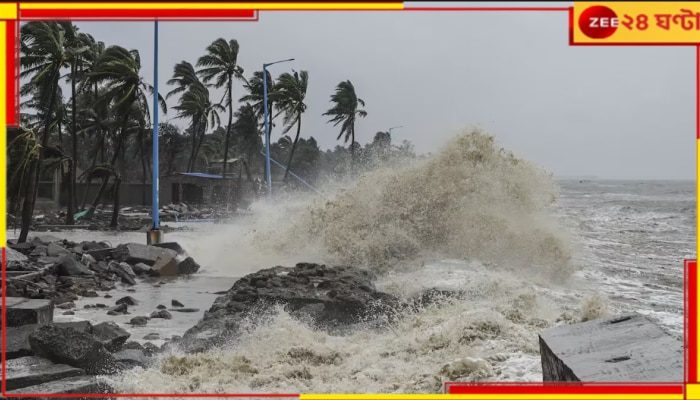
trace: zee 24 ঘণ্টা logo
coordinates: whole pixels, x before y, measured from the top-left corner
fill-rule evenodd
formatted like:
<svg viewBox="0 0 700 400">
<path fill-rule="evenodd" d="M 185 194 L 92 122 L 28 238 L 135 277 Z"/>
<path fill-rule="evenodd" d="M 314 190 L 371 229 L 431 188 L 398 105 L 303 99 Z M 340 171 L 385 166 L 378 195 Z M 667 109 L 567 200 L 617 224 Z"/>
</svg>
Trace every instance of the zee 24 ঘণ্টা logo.
<svg viewBox="0 0 700 400">
<path fill-rule="evenodd" d="M 680 12 L 675 14 L 662 13 L 656 14 L 640 14 L 632 15 L 624 14 L 620 17 L 610 8 L 598 5 L 589 7 L 582 12 L 578 21 L 579 27 L 583 34 L 592 39 L 605 39 L 610 37 L 619 29 L 626 29 L 630 31 L 645 31 L 649 29 L 652 24 L 666 31 L 670 30 L 672 26 L 678 26 L 684 31 L 696 30 L 700 31 L 700 12 L 696 12 L 688 9 L 680 9 Z"/>
</svg>

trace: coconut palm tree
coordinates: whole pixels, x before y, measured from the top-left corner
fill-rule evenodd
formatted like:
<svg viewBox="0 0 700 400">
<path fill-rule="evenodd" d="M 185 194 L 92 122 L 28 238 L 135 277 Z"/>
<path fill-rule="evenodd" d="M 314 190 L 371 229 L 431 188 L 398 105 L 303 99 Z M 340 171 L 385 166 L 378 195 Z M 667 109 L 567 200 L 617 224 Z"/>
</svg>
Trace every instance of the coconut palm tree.
<svg viewBox="0 0 700 400">
<path fill-rule="evenodd" d="M 75 31 L 70 22 L 56 22 L 32 21 L 21 26 L 20 33 L 21 39 L 20 44 L 21 58 L 20 56 L 21 78 L 31 78 L 20 90 L 21 95 L 33 93 L 37 96 L 37 106 L 45 110 L 40 146 L 46 148 L 49 143 L 50 131 L 54 121 L 56 99 L 60 89 L 59 83 L 62 69 L 68 66 L 69 56 L 66 49 L 74 40 Z M 36 200 L 40 176 L 43 153 L 38 151 L 38 159 L 36 163 L 31 163 L 29 173 L 31 181 L 26 186 L 28 193 L 24 196 L 22 216 L 22 228 L 17 242 L 26 242 Z"/>
<path fill-rule="evenodd" d="M 260 122 L 261 129 L 264 124 L 262 120 L 264 116 L 264 83 L 262 71 L 255 71 L 251 79 L 247 80 L 243 87 L 249 92 L 238 101 L 250 103 L 254 110 L 256 117 Z M 276 91 L 277 87 L 269 71 L 267 71 L 268 113 L 268 123 L 270 138 L 272 135 L 272 130 L 275 126 L 273 122 L 275 117 L 273 110 L 277 103 L 278 97 Z M 264 164 L 265 173 L 268 165 Z"/>
<path fill-rule="evenodd" d="M 178 105 L 172 108 L 179 111 L 176 118 L 192 119 L 192 146 L 190 158 L 187 169 L 191 173 L 196 165 L 196 160 L 205 135 L 208 128 L 220 125 L 220 119 L 219 112 L 225 111 L 222 105 L 212 103 L 208 89 L 204 86 L 192 85 L 181 97 Z"/>
<path fill-rule="evenodd" d="M 204 68 L 198 72 L 205 83 L 215 80 L 214 87 L 219 88 L 226 86 L 226 89 L 221 103 L 226 102 L 228 106 L 228 121 L 225 139 L 222 172 L 222 177 L 225 177 L 227 166 L 230 137 L 232 128 L 233 110 L 233 79 L 244 80 L 243 75 L 244 70 L 238 64 L 239 44 L 234 38 L 227 42 L 224 38 L 219 38 L 210 44 L 207 48 L 207 54 L 199 58 L 197 66 Z"/>
<path fill-rule="evenodd" d="M 277 83 L 278 106 L 280 113 L 284 113 L 283 126 L 284 124 L 283 134 L 285 134 L 296 124 L 297 128 L 296 135 L 291 148 L 285 172 L 284 179 L 286 182 L 290 169 L 293 158 L 298 142 L 301 128 L 302 116 L 308 106 L 304 103 L 308 85 L 308 71 L 300 71 L 300 73 L 293 71 L 293 75 L 288 73 L 284 73 L 279 76 Z"/>
<path fill-rule="evenodd" d="M 174 95 L 184 92 L 192 86 L 197 85 L 202 86 L 203 84 L 200 80 L 192 64 L 186 61 L 182 61 L 174 66 L 173 77 L 167 81 L 167 85 L 176 85 L 174 89 L 167 93 L 166 98 L 167 99 Z"/>
<path fill-rule="evenodd" d="M 332 117 L 328 122 L 333 122 L 335 126 L 342 124 L 340 132 L 336 140 L 338 140 L 345 135 L 344 140 L 346 144 L 350 139 L 351 165 L 351 169 L 354 170 L 355 154 L 355 123 L 358 117 L 366 118 L 367 114 L 366 110 L 358 109 L 359 106 L 365 107 L 365 102 L 357 96 L 355 89 L 350 80 L 339 83 L 336 87 L 335 92 L 331 97 L 331 101 L 335 105 L 322 115 Z"/>
<path fill-rule="evenodd" d="M 247 179 L 252 182 L 252 177 L 250 171 L 250 166 L 254 158 L 263 148 L 262 134 L 258 120 L 258 116 L 254 107 L 250 104 L 246 103 L 239 108 L 234 115 L 236 117 L 236 121 L 233 126 L 234 136 L 234 146 L 235 152 L 240 159 L 245 160 L 240 163 L 240 168 L 245 168 Z M 242 175 L 239 169 L 239 182 Z"/>
<path fill-rule="evenodd" d="M 136 50 L 128 50 L 120 46 L 109 46 L 95 63 L 92 70 L 88 75 L 88 82 L 104 85 L 97 101 L 110 104 L 120 121 L 120 130 L 116 140 L 114 151 L 109 165 L 113 167 L 120 156 L 120 152 L 128 137 L 128 125 L 135 107 L 141 108 L 146 116 L 146 119 L 150 119 L 146 92 L 153 93 L 153 87 L 144 81 L 140 74 L 141 66 L 140 53 Z M 108 180 L 103 178 L 103 182 L 93 203 L 86 214 L 87 219 L 91 219 L 107 186 Z M 167 107 L 162 96 L 158 96 L 158 101 L 163 113 L 167 112 Z M 112 220 L 112 227 L 116 225 L 119 210 L 115 208 Z"/>
</svg>

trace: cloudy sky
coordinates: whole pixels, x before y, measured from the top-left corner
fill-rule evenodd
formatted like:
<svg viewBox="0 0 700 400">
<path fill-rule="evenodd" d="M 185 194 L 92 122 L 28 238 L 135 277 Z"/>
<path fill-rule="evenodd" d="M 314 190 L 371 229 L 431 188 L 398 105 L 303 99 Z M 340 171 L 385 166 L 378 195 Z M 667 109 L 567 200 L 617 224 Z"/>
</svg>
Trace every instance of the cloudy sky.
<svg viewBox="0 0 700 400">
<path fill-rule="evenodd" d="M 249 76 L 264 63 L 294 57 L 294 62 L 270 67 L 274 77 L 293 68 L 309 70 L 308 106 L 302 136 L 314 136 L 323 149 L 336 146 L 337 131 L 321 114 L 330 107 L 329 97 L 339 81 L 350 79 L 365 102 L 368 116 L 357 123 L 357 139 L 361 144 L 371 140 L 375 133 L 400 124 L 404 127 L 393 131 L 394 140 L 410 139 L 419 153 L 436 152 L 459 131 L 476 124 L 495 136 L 503 146 L 553 172 L 556 176 L 593 176 L 616 179 L 695 179 L 695 50 L 691 47 L 568 47 L 567 13 L 559 12 L 262 12 L 258 22 L 160 22 L 159 84 L 163 93 L 175 63 L 185 60 L 195 63 L 208 44 L 217 38 L 236 39 L 240 42 L 239 62 Z M 144 75 L 150 83 L 153 79 L 153 22 L 93 22 L 76 24 L 108 45 L 115 44 L 141 51 Z M 236 99 L 244 93 L 240 85 L 234 88 Z M 161 119 L 173 119 L 173 111 Z M 183 127 L 186 122 L 172 120 Z M 273 131 L 275 141 L 280 131 Z"/>
</svg>

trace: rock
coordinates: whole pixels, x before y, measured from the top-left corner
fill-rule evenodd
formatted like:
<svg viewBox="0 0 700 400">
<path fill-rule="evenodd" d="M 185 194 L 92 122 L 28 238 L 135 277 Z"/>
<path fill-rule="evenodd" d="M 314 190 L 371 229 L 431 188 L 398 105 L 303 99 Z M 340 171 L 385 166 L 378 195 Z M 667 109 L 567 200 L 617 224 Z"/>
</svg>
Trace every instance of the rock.
<svg viewBox="0 0 700 400">
<path fill-rule="evenodd" d="M 16 243 L 16 241 L 12 240 L 8 240 L 8 244 L 7 248 L 10 248 L 14 250 L 23 251 L 30 251 L 36 247 L 36 244 L 30 241 L 21 243 Z"/>
<path fill-rule="evenodd" d="M 48 400 L 56 398 L 54 397 L 22 397 L 21 394 L 45 394 L 49 395 L 62 394 L 104 394 L 113 392 L 112 388 L 96 377 L 92 376 L 76 376 L 62 379 L 42 384 L 27 387 L 11 391 L 7 391 L 7 394 L 13 395 L 12 400 Z M 72 399 L 81 400 L 84 398 L 78 397 L 71 397 Z"/>
<path fill-rule="evenodd" d="M 32 239 L 32 243 L 36 245 L 43 245 L 47 246 L 52 243 L 55 242 L 60 242 L 61 240 L 60 238 L 50 235 L 46 235 L 45 233 L 44 235 L 40 235 L 36 236 Z"/>
<path fill-rule="evenodd" d="M 58 262 L 57 270 L 56 271 L 58 276 L 67 276 L 90 275 L 94 274 L 89 269 L 79 262 L 70 254 L 62 256 Z"/>
<path fill-rule="evenodd" d="M 683 343 L 668 335 L 646 317 L 635 312 L 576 324 L 558 326 L 542 332 L 539 337 L 544 382 L 573 381 L 598 382 L 682 382 L 684 376 L 683 361 Z"/>
<path fill-rule="evenodd" d="M 180 346 L 187 352 L 203 351 L 213 345 L 223 344 L 238 334 L 238 330 L 246 316 L 255 315 L 259 318 L 264 317 L 274 304 L 282 304 L 291 315 L 309 322 L 313 327 L 332 331 L 348 329 L 359 324 L 393 318 L 396 309 L 402 305 L 399 299 L 388 294 L 377 291 L 374 285 L 375 276 L 369 271 L 345 266 L 329 267 L 324 265 L 301 263 L 292 268 L 278 267 L 262 270 L 239 279 L 226 294 L 217 298 L 212 306 L 198 323 L 184 334 Z"/>
<path fill-rule="evenodd" d="M 109 321 L 98 324 L 93 327 L 93 334 L 104 346 L 108 351 L 112 352 L 119 351 L 128 338 L 132 335 L 129 333 L 114 322 Z"/>
<path fill-rule="evenodd" d="M 195 308 L 173 308 L 169 310 L 171 311 L 178 312 L 191 313 L 195 313 L 200 311 L 199 309 Z"/>
<path fill-rule="evenodd" d="M 157 346 L 150 342 L 146 342 L 144 345 L 144 352 L 147 356 L 151 356 L 157 353 L 161 350 L 160 347 Z"/>
<path fill-rule="evenodd" d="M 163 257 L 158 257 L 152 267 L 152 275 L 160 277 L 165 276 L 177 276 L 179 272 L 178 267 L 178 263 L 174 257 L 165 256 Z"/>
<path fill-rule="evenodd" d="M 30 256 L 38 258 L 39 257 L 47 256 L 48 254 L 48 247 L 46 246 L 37 246 L 31 251 Z"/>
<path fill-rule="evenodd" d="M 99 294 L 97 292 L 93 291 L 87 291 L 83 296 L 87 298 L 94 298 L 99 297 Z"/>
<path fill-rule="evenodd" d="M 136 263 L 132 268 L 135 273 L 139 275 L 148 275 L 152 274 L 152 267 L 143 263 Z"/>
<path fill-rule="evenodd" d="M 123 262 L 119 263 L 113 261 L 109 263 L 109 271 L 116 273 L 122 280 L 123 282 L 131 285 L 135 285 L 136 283 L 135 279 L 136 275 L 133 271 L 129 265 Z"/>
<path fill-rule="evenodd" d="M 107 313 L 107 315 L 112 316 L 122 315 L 124 313 L 120 313 L 112 310 L 109 310 Z"/>
<path fill-rule="evenodd" d="M 110 298 L 114 297 L 108 294 L 106 294 L 105 293 L 104 298 L 108 299 L 112 299 Z"/>
<path fill-rule="evenodd" d="M 12 359 L 22 357 L 35 355 L 34 354 L 28 341 L 29 335 L 42 325 L 33 324 L 16 327 L 8 327 L 7 332 L 6 355 L 8 359 Z M 75 322 L 71 322 L 53 323 L 53 325 L 64 328 L 69 327 L 89 333 L 92 333 L 92 325 L 87 321 L 79 321 Z"/>
<path fill-rule="evenodd" d="M 127 311 L 128 309 L 127 305 L 123 303 L 121 303 L 114 307 L 109 310 L 110 311 L 112 311 L 116 313 L 123 313 Z"/>
<path fill-rule="evenodd" d="M 160 338 L 159 334 L 157 333 L 150 333 L 143 337 L 144 340 L 159 340 Z"/>
<path fill-rule="evenodd" d="M 113 257 L 112 256 L 116 249 L 112 248 L 103 248 L 105 249 L 92 250 L 85 253 L 86 254 L 92 257 L 96 260 L 99 261 L 103 261 L 111 257 Z"/>
<path fill-rule="evenodd" d="M 157 309 L 162 310 L 168 309 L 167 308 L 166 306 L 161 304 L 162 305 L 158 305 L 157 308 Z"/>
<path fill-rule="evenodd" d="M 171 305 L 174 307 L 184 307 L 184 304 L 183 304 L 178 301 L 174 299 L 172 300 L 171 301 Z"/>
<path fill-rule="evenodd" d="M 114 354 L 115 359 L 120 363 L 124 365 L 128 368 L 139 367 L 143 368 L 147 368 L 152 364 L 151 358 L 145 355 L 143 349 L 124 349 Z"/>
<path fill-rule="evenodd" d="M 178 243 L 174 242 L 166 242 L 162 243 L 154 244 L 153 246 L 161 248 L 168 249 L 175 251 L 177 255 L 181 255 L 186 253 L 185 252 L 184 250 Z"/>
<path fill-rule="evenodd" d="M 117 371 L 117 367 L 113 357 L 95 337 L 88 333 L 71 328 L 61 328 L 51 325 L 46 325 L 38 328 L 29 335 L 29 343 L 35 355 L 45 358 L 57 363 L 63 363 L 78 368 L 82 368 L 89 374 L 109 374 Z"/>
<path fill-rule="evenodd" d="M 31 324 L 47 324 L 53 322 L 54 303 L 49 300 L 44 300 L 28 299 L 17 297 L 6 297 L 6 327 L 13 327 Z"/>
<path fill-rule="evenodd" d="M 47 255 L 50 257 L 59 257 L 67 255 L 71 255 L 71 252 L 60 245 L 56 242 L 53 242 L 48 245 L 47 251 Z"/>
<path fill-rule="evenodd" d="M 48 360 L 31 356 L 15 359 L 7 360 L 6 369 L 6 385 L 7 390 L 13 390 L 41 384 L 65 378 L 84 375 L 84 371 L 81 369 L 62 364 L 56 364 Z"/>
<path fill-rule="evenodd" d="M 116 304 L 125 304 L 129 306 L 134 306 L 139 304 L 137 300 L 130 296 L 126 296 L 116 301 Z"/>
<path fill-rule="evenodd" d="M 132 318 L 129 323 L 133 326 L 143 326 L 147 325 L 148 321 L 148 318 L 143 316 L 138 316 L 133 318 Z"/>
<path fill-rule="evenodd" d="M 56 308 L 63 309 L 70 309 L 75 308 L 75 304 L 72 302 L 66 302 L 68 303 L 63 303 L 56 306 Z"/>
<path fill-rule="evenodd" d="M 6 262 L 9 262 L 8 263 L 13 261 L 18 262 L 24 262 L 28 261 L 28 258 L 23 254 L 18 251 L 15 250 L 11 247 L 9 247 L 5 249 L 6 253 L 5 252 Z"/>
<path fill-rule="evenodd" d="M 75 315 L 75 312 L 73 311 L 65 311 L 67 312 L 63 312 L 62 315 Z"/>
<path fill-rule="evenodd" d="M 122 350 L 128 350 L 128 349 L 132 350 L 136 349 L 137 350 L 143 350 L 144 348 L 140 343 L 133 341 L 129 341 L 122 346 Z"/>
<path fill-rule="evenodd" d="M 56 304 L 60 304 L 67 303 L 79 300 L 79 298 L 76 294 L 72 293 L 65 293 L 56 298 L 55 302 Z"/>
<path fill-rule="evenodd" d="M 182 261 L 178 265 L 178 273 L 181 275 L 194 274 L 200 269 L 200 265 L 195 262 L 191 257 L 187 257 Z"/>
<path fill-rule="evenodd" d="M 160 310 L 158 311 L 153 311 L 155 312 L 151 313 L 150 318 L 155 318 L 172 319 L 172 315 L 166 310 Z"/>
<path fill-rule="evenodd" d="M 127 243 L 129 244 L 119 245 L 115 250 L 114 257 L 120 261 L 135 264 L 141 262 L 151 266 L 153 266 L 159 258 L 176 258 L 177 252 L 169 249 L 134 243 Z"/>
</svg>

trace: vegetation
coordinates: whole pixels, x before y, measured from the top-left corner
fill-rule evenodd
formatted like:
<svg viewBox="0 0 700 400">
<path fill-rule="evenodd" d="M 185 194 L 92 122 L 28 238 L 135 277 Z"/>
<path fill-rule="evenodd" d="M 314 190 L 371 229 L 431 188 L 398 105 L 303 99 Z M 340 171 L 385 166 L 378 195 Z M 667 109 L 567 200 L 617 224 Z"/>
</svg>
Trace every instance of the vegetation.
<svg viewBox="0 0 700 400">
<path fill-rule="evenodd" d="M 139 51 L 97 41 L 69 22 L 37 22 L 23 23 L 20 38 L 21 97 L 21 129 L 8 129 L 8 213 L 21 220 L 20 242 L 26 240 L 39 193 L 40 181 L 50 180 L 57 172 L 61 177 L 61 193 L 66 205 L 66 225 L 75 224 L 75 215 L 90 220 L 99 204 L 113 203 L 112 227 L 116 227 L 119 208 L 119 188 L 121 183 L 139 181 L 143 184 L 143 203 L 148 202 L 153 130 L 148 102 L 153 98 L 153 88 L 143 74 Z M 263 71 L 254 71 L 247 79 L 239 63 L 240 44 L 234 39 L 217 38 L 193 62 L 184 60 L 174 66 L 166 96 L 158 99 L 161 112 L 188 123 L 186 130 L 165 121 L 159 125 L 159 166 L 162 176 L 180 171 L 196 171 L 233 176 L 239 189 L 244 181 L 252 183 L 265 180 L 263 149 Z M 304 134 L 302 121 L 307 111 L 306 96 L 309 83 L 308 70 L 282 72 L 276 80 L 268 73 L 268 121 L 272 139 L 271 156 L 285 166 L 283 179 L 290 188 L 298 183 L 294 175 L 312 184 L 320 179 L 337 177 L 414 154 L 409 142 L 393 147 L 389 133 L 380 132 L 364 148 L 354 141 L 357 119 L 367 116 L 364 103 L 349 80 L 339 83 L 330 97 L 331 108 L 324 113 L 340 131 L 337 137 L 350 145 L 322 152 L 313 136 Z M 89 200 L 87 190 L 76 194 L 77 181 L 100 183 L 97 195 Z M 211 93 L 213 88 L 224 89 L 223 99 L 213 99 Z M 245 93 L 234 94 L 234 82 L 242 82 Z M 278 138 L 275 120 L 282 119 Z M 68 83 L 70 90 L 65 93 L 61 81 Z M 273 172 L 282 174 L 280 168 L 273 167 Z M 294 129 L 293 137 L 286 135 Z"/>
</svg>

